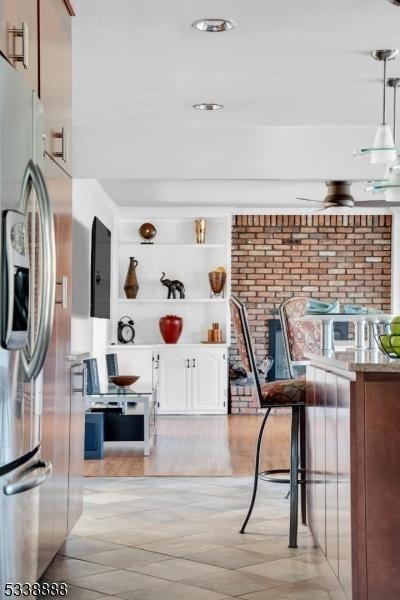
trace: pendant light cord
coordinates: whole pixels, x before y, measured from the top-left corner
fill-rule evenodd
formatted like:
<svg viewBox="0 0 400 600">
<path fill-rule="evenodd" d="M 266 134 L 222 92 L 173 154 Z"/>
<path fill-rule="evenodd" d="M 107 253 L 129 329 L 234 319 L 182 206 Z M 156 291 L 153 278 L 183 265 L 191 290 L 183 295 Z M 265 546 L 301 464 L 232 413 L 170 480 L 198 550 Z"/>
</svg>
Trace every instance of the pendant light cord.
<svg viewBox="0 0 400 600">
<path fill-rule="evenodd" d="M 395 84 L 394 87 L 394 92 L 393 105 L 394 109 L 393 122 L 393 133 L 394 145 L 396 145 L 396 122 L 397 102 L 397 84 Z"/>
<path fill-rule="evenodd" d="M 383 89 L 383 119 L 382 124 L 385 125 L 386 123 L 386 72 L 387 60 L 388 59 L 384 58 L 384 70 Z"/>
</svg>

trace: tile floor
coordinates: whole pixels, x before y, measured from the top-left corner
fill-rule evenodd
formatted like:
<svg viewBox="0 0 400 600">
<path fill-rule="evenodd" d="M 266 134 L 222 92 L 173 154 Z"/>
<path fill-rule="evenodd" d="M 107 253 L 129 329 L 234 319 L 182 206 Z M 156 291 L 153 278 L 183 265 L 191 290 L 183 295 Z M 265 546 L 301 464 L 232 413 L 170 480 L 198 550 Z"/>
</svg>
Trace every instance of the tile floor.
<svg viewBox="0 0 400 600">
<path fill-rule="evenodd" d="M 313 549 L 307 527 L 299 527 L 299 549 L 287 549 L 288 515 L 288 501 L 284 499 L 286 489 L 279 485 L 261 483 L 257 505 L 247 535 L 239 535 L 238 531 L 249 501 L 251 482 L 249 478 L 219 478 L 89 478 L 85 480 L 84 513 L 70 537 L 43 577 L 44 581 L 66 581 L 69 585 L 68 600 L 104 600 L 108 599 L 143 600 L 217 600 L 234 597 L 246 600 L 345 600 L 327 563 L 318 550 Z"/>
</svg>

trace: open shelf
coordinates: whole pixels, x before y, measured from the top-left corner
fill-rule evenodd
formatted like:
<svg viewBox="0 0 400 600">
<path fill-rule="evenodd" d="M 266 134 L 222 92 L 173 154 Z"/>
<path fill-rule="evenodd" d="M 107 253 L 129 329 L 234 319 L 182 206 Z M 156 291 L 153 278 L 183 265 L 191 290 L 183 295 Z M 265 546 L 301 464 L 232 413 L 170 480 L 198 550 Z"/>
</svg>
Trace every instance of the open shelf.
<svg viewBox="0 0 400 600">
<path fill-rule="evenodd" d="M 111 328 L 111 339 L 117 341 L 118 320 L 127 314 L 133 321 L 136 334 L 134 348 L 164 347 L 158 321 L 167 314 L 176 314 L 183 319 L 183 329 L 179 346 L 185 345 L 189 347 L 204 346 L 201 341 L 207 339 L 208 330 L 214 322 L 219 322 L 226 345 L 230 340 L 230 325 L 229 302 L 231 281 L 230 272 L 231 250 L 230 229 L 231 221 L 230 216 L 206 216 L 207 224 L 205 244 L 196 243 L 194 220 L 196 216 L 173 217 L 123 214 L 118 220 L 114 249 L 113 288 L 113 322 Z M 210 298 L 209 273 L 221 267 L 226 270 L 225 297 Z M 133 255 L 138 262 L 136 272 L 139 287 L 138 298 L 126 298 L 124 287 L 130 259 Z M 166 279 L 177 280 L 184 284 L 186 298 L 167 299 L 167 288 L 159 282 L 164 272 Z M 138 234 L 139 226 L 145 222 L 151 222 L 157 228 L 157 234 L 153 244 L 144 244 Z M 117 345 L 116 349 L 121 350 L 128 347 Z"/>
<path fill-rule="evenodd" d="M 227 302 L 227 298 L 212 298 L 190 299 L 187 298 L 183 299 L 147 299 L 143 299 L 139 298 L 133 299 L 123 298 L 119 298 L 117 302 L 126 303 L 166 303 L 170 304 L 175 303 L 175 304 L 196 303 L 222 303 Z"/>
</svg>

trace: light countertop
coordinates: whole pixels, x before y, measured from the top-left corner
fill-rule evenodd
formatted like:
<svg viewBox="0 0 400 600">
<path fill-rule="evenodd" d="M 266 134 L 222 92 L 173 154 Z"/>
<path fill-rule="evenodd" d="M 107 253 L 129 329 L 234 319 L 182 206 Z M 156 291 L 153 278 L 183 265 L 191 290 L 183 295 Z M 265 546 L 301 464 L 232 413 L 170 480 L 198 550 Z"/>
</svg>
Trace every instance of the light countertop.
<svg viewBox="0 0 400 600">
<path fill-rule="evenodd" d="M 323 354 L 311 353 L 306 353 L 306 358 L 311 361 L 312 365 L 352 372 L 363 372 L 400 373 L 400 359 L 392 359 L 385 355 L 379 350 L 360 350 L 348 349 L 344 351 L 337 351 Z"/>
</svg>

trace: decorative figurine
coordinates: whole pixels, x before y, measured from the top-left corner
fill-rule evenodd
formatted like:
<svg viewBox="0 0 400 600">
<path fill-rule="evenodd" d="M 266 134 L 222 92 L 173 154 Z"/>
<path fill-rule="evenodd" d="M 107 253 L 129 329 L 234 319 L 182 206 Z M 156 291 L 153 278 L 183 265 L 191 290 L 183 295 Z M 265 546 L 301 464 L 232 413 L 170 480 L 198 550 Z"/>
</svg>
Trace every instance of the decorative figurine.
<svg viewBox="0 0 400 600">
<path fill-rule="evenodd" d="M 141 225 L 138 231 L 139 235 L 142 239 L 143 240 L 142 244 L 153 244 L 153 238 L 155 238 L 157 231 L 156 227 L 151 223 L 146 222 Z"/>
<path fill-rule="evenodd" d="M 181 281 L 177 280 L 171 280 L 165 278 L 165 272 L 162 272 L 162 275 L 159 281 L 168 288 L 168 294 L 167 299 L 176 299 L 176 292 L 178 292 L 180 300 L 185 298 L 185 290 L 184 285 Z"/>
</svg>

